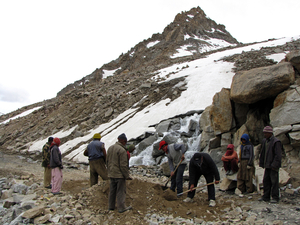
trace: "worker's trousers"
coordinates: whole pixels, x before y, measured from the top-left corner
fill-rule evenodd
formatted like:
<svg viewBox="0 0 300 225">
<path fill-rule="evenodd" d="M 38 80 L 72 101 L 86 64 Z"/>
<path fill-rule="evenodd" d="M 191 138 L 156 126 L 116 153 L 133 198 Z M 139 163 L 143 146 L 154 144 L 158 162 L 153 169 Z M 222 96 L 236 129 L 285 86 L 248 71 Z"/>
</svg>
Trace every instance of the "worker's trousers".
<svg viewBox="0 0 300 225">
<path fill-rule="evenodd" d="M 103 180 L 107 180 L 109 179 L 107 173 L 106 165 L 104 159 L 105 158 L 100 158 L 95 160 L 91 160 L 89 161 L 90 171 L 90 186 L 92 186 L 96 184 L 98 184 L 98 176 L 100 176 Z"/>
<path fill-rule="evenodd" d="M 44 187 L 49 187 L 51 183 L 51 168 L 49 167 L 44 167 Z"/>
<path fill-rule="evenodd" d="M 214 184 L 207 186 L 208 194 L 208 200 L 215 200 L 215 189 Z M 189 185 L 189 190 L 192 183 L 193 185 L 194 183 L 194 187 L 197 187 L 198 182 L 202 174 L 196 174 L 195 176 L 195 180 L 193 181 L 190 180 Z M 214 181 L 214 177 L 213 174 L 208 174 L 204 175 L 205 178 L 207 183 L 212 183 Z M 187 197 L 192 198 L 196 195 L 195 194 L 196 190 L 194 190 L 190 192 L 189 191 Z"/>
<path fill-rule="evenodd" d="M 115 208 L 115 203 L 117 199 L 117 206 L 118 210 L 122 210 L 126 208 L 125 206 L 126 190 L 126 179 L 124 178 L 110 178 L 110 185 L 109 200 L 109 204 L 108 209 L 110 210 L 114 210 Z"/>
<path fill-rule="evenodd" d="M 270 200 L 270 196 L 274 199 L 278 201 L 279 199 L 279 172 L 268 168 L 266 168 L 264 172 L 263 183 L 263 191 L 264 189 L 263 199 L 268 200 Z"/>
</svg>

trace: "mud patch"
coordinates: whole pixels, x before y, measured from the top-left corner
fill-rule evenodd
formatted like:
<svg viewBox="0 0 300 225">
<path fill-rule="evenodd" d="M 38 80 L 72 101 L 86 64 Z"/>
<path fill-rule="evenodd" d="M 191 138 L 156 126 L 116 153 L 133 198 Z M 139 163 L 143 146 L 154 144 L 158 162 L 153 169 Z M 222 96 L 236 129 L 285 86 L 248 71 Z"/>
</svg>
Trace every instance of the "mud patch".
<svg viewBox="0 0 300 225">
<path fill-rule="evenodd" d="M 168 201 L 173 201 L 177 200 L 177 196 L 176 192 L 171 191 L 173 190 L 168 189 L 166 190 L 165 190 L 163 194 L 163 198 Z"/>
</svg>

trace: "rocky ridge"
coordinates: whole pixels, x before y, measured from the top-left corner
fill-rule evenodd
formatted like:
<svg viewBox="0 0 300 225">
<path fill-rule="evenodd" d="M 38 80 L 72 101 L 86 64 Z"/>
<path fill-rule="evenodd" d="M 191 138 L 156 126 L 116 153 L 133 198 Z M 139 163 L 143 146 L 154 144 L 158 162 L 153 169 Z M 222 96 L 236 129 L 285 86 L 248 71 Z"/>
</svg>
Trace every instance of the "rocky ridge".
<svg viewBox="0 0 300 225">
<path fill-rule="evenodd" d="M 214 50 L 222 48 L 209 42 L 209 38 L 219 39 L 228 42 L 228 47 L 232 47 L 238 45 L 243 45 L 230 35 L 230 33 L 226 30 L 224 25 L 218 24 L 214 21 L 208 18 L 204 12 L 200 7 L 198 7 L 190 10 L 190 11 L 177 14 L 173 22 L 168 25 L 161 34 L 153 34 L 151 38 L 142 41 L 132 48 L 126 53 L 120 55 L 117 59 L 105 64 L 100 68 L 98 68 L 91 74 L 74 83 L 69 85 L 58 93 L 59 96 L 89 81 L 101 82 L 105 70 L 116 70 L 115 75 L 127 74 L 129 76 L 133 76 L 138 75 L 140 78 L 146 74 L 152 73 L 162 68 L 181 62 L 190 61 L 201 57 L 205 57 L 206 53 L 203 49 L 210 48 L 209 53 L 210 55 Z M 177 53 L 182 46 L 187 46 L 187 51 L 193 53 L 189 56 L 172 58 L 172 55 Z"/>
<path fill-rule="evenodd" d="M 217 51 L 220 46 L 215 46 L 202 39 L 210 40 L 208 38 L 221 38 L 231 44 L 228 48 L 234 47 L 234 45 L 241 45 L 225 30 L 225 26 L 217 24 L 212 20 L 206 17 L 205 13 L 199 8 L 194 8 L 187 12 L 183 12 L 177 15 L 172 23 L 167 26 L 162 34 L 155 34 L 150 38 L 139 43 L 125 54 L 96 70 L 91 74 L 69 85 L 58 93 L 57 97 L 27 106 L 13 112 L 0 116 L 0 122 L 4 121 L 27 110 L 37 107 L 41 107 L 30 115 L 0 125 L 0 149 L 3 151 L 26 151 L 27 147 L 26 144 L 37 139 L 51 135 L 61 130 L 65 130 L 78 125 L 72 134 L 62 140 L 64 142 L 82 136 L 89 130 L 100 124 L 107 123 L 131 107 L 138 102 L 135 106 L 139 111 L 150 105 L 167 98 L 174 100 L 180 96 L 182 91 L 186 90 L 184 83 L 184 78 L 173 79 L 169 82 L 159 83 L 160 79 L 154 80 L 151 79 L 157 70 L 179 62 L 190 61 L 197 58 L 202 57 Z M 193 55 L 183 57 L 171 58 L 174 53 L 183 46 L 189 45 L 189 50 Z M 102 79 L 104 70 L 113 70 L 118 69 L 113 76 Z M 203 48 L 208 46 L 212 47 L 212 51 L 206 52 L 200 52 Z M 147 44 L 160 41 L 157 44 L 148 48 Z M 184 36 L 190 37 L 185 40 Z M 179 68 L 180 71 L 185 68 Z"/>
</svg>

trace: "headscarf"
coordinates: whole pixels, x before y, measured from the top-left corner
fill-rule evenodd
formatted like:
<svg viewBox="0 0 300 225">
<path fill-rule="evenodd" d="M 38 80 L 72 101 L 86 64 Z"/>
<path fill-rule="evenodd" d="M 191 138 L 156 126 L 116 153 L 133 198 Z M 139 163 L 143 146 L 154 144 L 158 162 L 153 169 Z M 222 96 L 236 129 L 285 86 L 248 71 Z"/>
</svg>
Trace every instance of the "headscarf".
<svg viewBox="0 0 300 225">
<path fill-rule="evenodd" d="M 245 139 L 246 141 L 244 144 L 241 140 L 241 150 L 239 154 L 239 158 L 241 158 L 241 154 L 244 146 L 250 144 L 250 140 L 249 135 L 245 133 L 245 135 L 244 133 L 241 137 L 241 139 Z"/>
<path fill-rule="evenodd" d="M 228 144 L 226 154 L 225 152 L 225 156 L 229 156 L 233 154 L 234 150 L 234 145 L 232 144 Z"/>
</svg>

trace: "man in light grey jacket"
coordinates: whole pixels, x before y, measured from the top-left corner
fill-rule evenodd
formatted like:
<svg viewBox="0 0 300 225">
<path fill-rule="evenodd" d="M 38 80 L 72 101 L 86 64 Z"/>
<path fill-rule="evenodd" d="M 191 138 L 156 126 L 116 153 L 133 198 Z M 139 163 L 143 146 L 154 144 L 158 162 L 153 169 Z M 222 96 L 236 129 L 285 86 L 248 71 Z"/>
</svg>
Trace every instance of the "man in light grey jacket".
<svg viewBox="0 0 300 225">
<path fill-rule="evenodd" d="M 126 143 L 127 143 L 127 138 L 124 133 L 118 136 L 118 142 L 108 148 L 107 153 L 107 168 L 108 176 L 110 179 L 109 207 L 108 210 L 115 210 L 115 203 L 117 199 L 117 203 L 118 213 L 122 213 L 133 208 L 131 206 L 127 207 L 125 206 L 126 190 L 126 180 L 131 180 L 129 173 L 129 168 L 128 163 Z"/>
<path fill-rule="evenodd" d="M 184 155 L 186 151 L 185 145 L 183 144 L 170 144 L 170 145 L 165 141 L 164 140 L 160 142 L 159 146 L 159 150 L 161 150 L 165 152 L 167 156 L 170 169 L 171 173 L 171 185 L 170 189 L 175 192 L 176 187 L 177 189 L 177 194 L 182 193 L 183 191 L 183 175 L 187 162 Z"/>
</svg>

